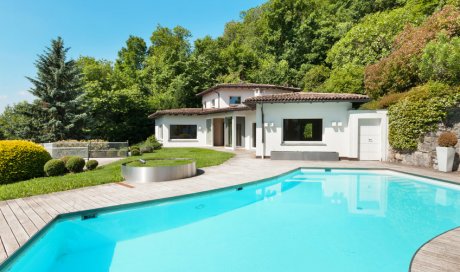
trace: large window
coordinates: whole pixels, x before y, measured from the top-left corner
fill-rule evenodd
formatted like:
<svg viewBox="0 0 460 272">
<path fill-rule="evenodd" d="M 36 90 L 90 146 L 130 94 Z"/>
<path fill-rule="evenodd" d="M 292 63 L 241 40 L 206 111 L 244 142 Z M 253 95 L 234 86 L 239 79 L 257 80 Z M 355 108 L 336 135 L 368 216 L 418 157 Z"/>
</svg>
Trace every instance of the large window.
<svg viewBox="0 0 460 272">
<path fill-rule="evenodd" d="M 322 119 L 283 119 L 283 141 L 322 141 Z"/>
<path fill-rule="evenodd" d="M 170 125 L 170 139 L 197 139 L 197 125 Z"/>
<path fill-rule="evenodd" d="M 241 97 L 239 96 L 230 96 L 230 100 L 229 103 L 230 105 L 241 104 Z"/>
</svg>

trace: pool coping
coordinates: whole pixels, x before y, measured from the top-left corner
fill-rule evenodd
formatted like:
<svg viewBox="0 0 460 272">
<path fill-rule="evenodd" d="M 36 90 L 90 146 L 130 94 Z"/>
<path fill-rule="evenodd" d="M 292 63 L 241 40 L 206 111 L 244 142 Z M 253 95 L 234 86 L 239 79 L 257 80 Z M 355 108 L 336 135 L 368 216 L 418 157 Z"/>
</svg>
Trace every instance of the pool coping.
<svg viewBox="0 0 460 272">
<path fill-rule="evenodd" d="M 453 185 L 460 186 L 459 182 L 423 175 L 417 174 L 387 167 L 302 167 L 296 167 L 288 171 L 269 177 L 265 178 L 219 188 L 172 196 L 135 202 L 78 211 L 58 214 L 34 234 L 21 246 L 17 250 L 7 257 L 4 261 L 0 263 L 0 272 L 11 267 L 9 267 L 16 258 L 20 258 L 20 255 L 34 244 L 38 240 L 43 237 L 50 228 L 55 224 L 61 221 L 79 217 L 83 220 L 94 218 L 97 214 L 117 211 L 129 209 L 133 207 L 137 208 L 151 205 L 160 202 L 173 201 L 179 199 L 186 199 L 198 196 L 226 191 L 265 182 L 269 180 L 277 178 L 302 169 L 323 169 L 352 170 L 385 171 L 389 171 L 421 178 L 429 179 L 443 183 L 447 183 Z M 459 225 L 438 235 L 430 239 L 419 247 L 412 256 L 408 271 L 410 272 L 412 268 L 413 262 L 418 252 L 427 244 L 437 238 L 447 233 L 460 227 Z"/>
</svg>

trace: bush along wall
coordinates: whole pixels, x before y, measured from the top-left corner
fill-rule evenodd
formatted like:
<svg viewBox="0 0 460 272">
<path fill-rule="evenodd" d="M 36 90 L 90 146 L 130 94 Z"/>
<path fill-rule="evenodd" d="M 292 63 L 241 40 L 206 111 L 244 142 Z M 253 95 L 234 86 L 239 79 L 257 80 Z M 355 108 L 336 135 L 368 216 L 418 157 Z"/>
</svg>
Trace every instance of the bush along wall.
<svg viewBox="0 0 460 272">
<path fill-rule="evenodd" d="M 414 88 L 400 101 L 389 108 L 389 139 L 391 148 L 389 156 L 390 161 L 411 165 L 437 168 L 436 152 L 437 140 L 440 135 L 443 131 L 453 131 L 458 137 L 460 134 L 460 90 L 456 87 L 451 87 L 445 84 L 431 82 L 422 86 Z M 458 153 L 457 157 L 454 169 L 458 169 Z"/>
</svg>

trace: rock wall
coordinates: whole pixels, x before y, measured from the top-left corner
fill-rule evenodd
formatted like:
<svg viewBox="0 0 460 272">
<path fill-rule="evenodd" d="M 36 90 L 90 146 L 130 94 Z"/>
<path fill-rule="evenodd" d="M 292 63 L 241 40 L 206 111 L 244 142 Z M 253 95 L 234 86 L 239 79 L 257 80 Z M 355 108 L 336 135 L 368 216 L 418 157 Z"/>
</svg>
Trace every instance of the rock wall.
<svg viewBox="0 0 460 272">
<path fill-rule="evenodd" d="M 443 131 L 452 131 L 460 138 L 460 107 L 456 109 L 450 112 L 448 116 L 445 124 L 439 124 L 437 131 L 428 133 L 420 140 L 416 151 L 408 153 L 406 153 L 390 149 L 388 158 L 390 162 L 398 162 L 407 165 L 418 166 L 437 169 L 437 161 L 436 150 L 438 138 Z M 460 171 L 460 166 L 459 168 L 460 160 L 459 156 L 460 148 L 460 139 L 456 147 L 456 154 L 454 164 L 454 171 Z"/>
</svg>

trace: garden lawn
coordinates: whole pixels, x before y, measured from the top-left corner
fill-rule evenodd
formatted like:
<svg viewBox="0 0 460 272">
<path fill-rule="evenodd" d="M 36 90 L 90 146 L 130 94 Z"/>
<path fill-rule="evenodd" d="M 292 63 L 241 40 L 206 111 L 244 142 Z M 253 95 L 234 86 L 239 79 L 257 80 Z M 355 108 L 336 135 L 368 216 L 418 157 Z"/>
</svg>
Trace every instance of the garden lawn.
<svg viewBox="0 0 460 272">
<path fill-rule="evenodd" d="M 74 174 L 68 174 L 63 176 L 53 177 L 43 177 L 4 185 L 0 185 L 0 200 L 5 200 L 43 194 L 102 184 L 123 181 L 121 174 L 121 163 L 133 161 L 138 159 L 169 158 L 188 158 L 196 160 L 197 168 L 207 167 L 221 164 L 234 156 L 234 153 L 216 151 L 208 149 L 196 148 L 164 148 L 160 150 L 140 156 L 129 157 L 98 168 L 92 171 L 86 171 L 82 173 Z"/>
</svg>

